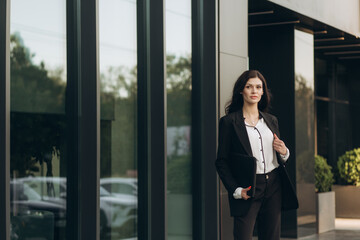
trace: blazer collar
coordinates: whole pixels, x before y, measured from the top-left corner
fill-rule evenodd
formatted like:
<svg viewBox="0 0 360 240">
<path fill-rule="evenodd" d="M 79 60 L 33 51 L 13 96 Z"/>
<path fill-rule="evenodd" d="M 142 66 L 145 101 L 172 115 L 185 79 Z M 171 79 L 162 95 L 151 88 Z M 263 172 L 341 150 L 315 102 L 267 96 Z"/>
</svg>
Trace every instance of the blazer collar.
<svg viewBox="0 0 360 240">
<path fill-rule="evenodd" d="M 235 113 L 235 117 L 234 128 L 237 135 L 240 141 L 246 152 L 249 156 L 253 156 L 251 147 L 249 139 L 245 125 L 242 110 L 240 110 Z"/>
<path fill-rule="evenodd" d="M 265 122 L 269 128 L 273 133 L 277 134 L 278 138 L 279 136 L 279 131 L 278 127 L 274 124 L 274 122 L 269 114 L 267 114 L 263 112 L 259 111 L 259 115 L 260 113 L 261 117 L 263 117 Z"/>
<path fill-rule="evenodd" d="M 251 147 L 244 120 L 242 109 L 235 113 L 234 129 L 240 141 L 246 152 L 249 156 L 253 156 Z M 267 114 L 263 112 L 259 111 L 260 116 L 262 117 L 267 125 L 271 131 L 279 136 L 279 131 L 277 127 L 274 123 L 270 115 Z"/>
</svg>

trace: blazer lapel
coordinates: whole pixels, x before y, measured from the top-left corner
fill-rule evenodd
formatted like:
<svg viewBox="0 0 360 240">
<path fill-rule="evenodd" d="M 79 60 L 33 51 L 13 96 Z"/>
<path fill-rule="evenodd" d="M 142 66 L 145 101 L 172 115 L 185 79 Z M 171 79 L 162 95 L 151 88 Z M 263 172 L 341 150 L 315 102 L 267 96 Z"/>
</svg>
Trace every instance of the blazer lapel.
<svg viewBox="0 0 360 240">
<path fill-rule="evenodd" d="M 280 137 L 279 133 L 279 129 L 275 125 L 268 115 L 267 114 L 260 111 L 259 110 L 259 114 L 264 118 L 264 120 L 271 131 L 277 135 L 279 137 Z"/>
<path fill-rule="evenodd" d="M 253 156 L 251 147 L 249 139 L 245 125 L 243 115 L 241 110 L 237 112 L 236 111 L 234 126 L 235 131 L 240 141 L 246 152 L 249 156 Z"/>
<path fill-rule="evenodd" d="M 280 135 L 278 127 L 276 126 L 267 114 L 260 111 L 260 115 L 264 118 L 264 120 L 271 131 L 277 135 L 280 139 Z M 279 164 L 280 165 L 284 165 L 284 162 L 280 156 L 281 155 L 277 152 L 276 151 L 277 160 Z"/>
</svg>

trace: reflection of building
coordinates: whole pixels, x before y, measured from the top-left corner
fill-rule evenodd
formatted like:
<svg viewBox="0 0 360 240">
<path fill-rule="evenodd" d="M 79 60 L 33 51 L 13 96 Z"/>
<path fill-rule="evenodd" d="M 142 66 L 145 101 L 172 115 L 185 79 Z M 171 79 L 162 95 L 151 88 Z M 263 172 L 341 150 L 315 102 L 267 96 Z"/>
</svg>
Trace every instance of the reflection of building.
<svg viewBox="0 0 360 240">
<path fill-rule="evenodd" d="M 230 96 L 234 81 L 246 68 L 259 69 L 267 79 L 273 95 L 272 112 L 278 116 L 282 135 L 291 152 L 288 168 L 299 194 L 300 210 L 284 213 L 283 236 L 295 237 L 314 233 L 315 202 L 313 153 L 324 155 L 332 166 L 336 165 L 337 158 L 346 151 L 360 146 L 359 128 L 358 124 L 360 100 L 359 96 L 360 22 L 359 1 L 320 0 L 316 1 L 255 0 L 189 1 L 115 1 L 108 5 L 103 1 L 90 0 L 58 3 L 68 11 L 59 16 L 56 6 L 44 1 L 41 7 L 28 5 L 28 15 L 18 8 L 20 0 L 5 0 L 0 2 L 0 160 L 0 239 L 15 238 L 9 207 L 10 180 L 32 174 L 66 178 L 66 217 L 67 239 L 94 239 L 103 232 L 105 218 L 101 213 L 104 202 L 99 189 L 100 178 L 128 180 L 137 177 L 137 190 L 128 192 L 126 198 L 135 199 L 137 206 L 121 212 L 124 222 L 107 223 L 106 236 L 101 234 L 101 239 L 121 239 L 129 236 L 140 239 L 230 239 L 232 225 L 227 206 L 227 193 L 219 182 L 215 170 L 218 118 L 224 114 L 224 106 Z M 66 74 L 47 67 L 51 57 L 60 58 L 56 62 L 65 62 Z M 107 208 L 113 214 L 118 213 L 122 207 L 112 203 L 118 201 L 109 197 Z M 9 39 L 15 28 L 24 41 Z M 40 42 L 40 49 L 51 49 L 44 56 L 31 41 Z M 50 54 L 52 50 L 67 54 L 66 59 Z M 55 149 L 58 153 L 56 164 L 52 165 L 51 155 Z M 44 163 L 49 171 L 39 172 Z M 32 61 L 31 53 L 37 54 L 36 60 Z M 8 7 L 12 1 L 12 16 Z M 54 18 L 45 17 L 45 12 Z M 45 63 L 38 62 L 41 56 Z"/>
</svg>

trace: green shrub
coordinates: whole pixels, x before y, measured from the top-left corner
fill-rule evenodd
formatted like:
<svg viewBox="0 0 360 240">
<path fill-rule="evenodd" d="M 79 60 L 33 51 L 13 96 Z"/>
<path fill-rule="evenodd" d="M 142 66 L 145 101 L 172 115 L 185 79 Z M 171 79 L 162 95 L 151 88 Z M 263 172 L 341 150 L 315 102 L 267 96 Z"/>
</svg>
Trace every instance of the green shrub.
<svg viewBox="0 0 360 240">
<path fill-rule="evenodd" d="M 169 193 L 174 194 L 191 194 L 191 173 L 192 175 L 191 168 L 191 156 L 189 153 L 188 155 L 174 156 L 169 156 L 168 158 L 167 171 L 167 189 Z"/>
<path fill-rule="evenodd" d="M 340 177 L 347 183 L 351 185 L 353 185 L 360 186 L 360 148 L 359 148 L 348 151 L 343 155 L 339 157 L 337 164 L 338 169 Z"/>
<path fill-rule="evenodd" d="M 317 155 L 315 157 L 315 184 L 316 192 L 324 192 L 331 191 L 332 183 L 333 185 L 334 181 L 332 170 L 331 172 L 332 167 L 327 164 L 327 160 L 324 157 Z"/>
</svg>

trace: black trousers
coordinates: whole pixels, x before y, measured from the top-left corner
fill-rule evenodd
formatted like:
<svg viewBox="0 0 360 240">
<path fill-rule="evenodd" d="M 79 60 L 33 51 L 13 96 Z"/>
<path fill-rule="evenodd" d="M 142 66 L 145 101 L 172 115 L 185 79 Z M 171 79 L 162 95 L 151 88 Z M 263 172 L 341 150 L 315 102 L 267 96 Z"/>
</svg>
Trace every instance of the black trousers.
<svg viewBox="0 0 360 240">
<path fill-rule="evenodd" d="M 238 217 L 234 217 L 234 240 L 252 240 L 253 232 L 256 220 L 257 220 L 258 232 L 258 240 L 280 240 L 281 214 L 281 185 L 279 173 L 279 169 L 276 169 L 267 174 L 257 174 L 256 179 L 256 189 L 254 198 L 245 201 L 252 201 L 249 211 L 245 216 Z"/>
</svg>

